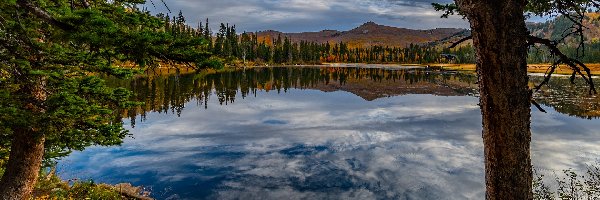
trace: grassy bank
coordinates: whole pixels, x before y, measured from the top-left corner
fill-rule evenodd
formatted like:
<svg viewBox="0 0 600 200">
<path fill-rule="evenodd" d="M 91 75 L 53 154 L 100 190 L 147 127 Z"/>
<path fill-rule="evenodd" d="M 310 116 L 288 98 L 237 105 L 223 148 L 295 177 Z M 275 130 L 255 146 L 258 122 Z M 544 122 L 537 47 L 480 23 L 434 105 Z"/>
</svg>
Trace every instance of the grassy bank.
<svg viewBox="0 0 600 200">
<path fill-rule="evenodd" d="M 146 191 L 143 187 L 137 187 L 127 183 L 123 183 L 114 185 L 102 184 L 97 184 L 90 180 L 85 181 L 73 180 L 63 180 L 54 173 L 54 170 L 47 171 L 43 170 L 40 174 L 37 182 L 34 188 L 31 199 L 37 200 L 74 199 L 110 199 L 133 200 L 153 200 L 150 196 L 150 192 Z M 4 174 L 5 166 L 8 159 L 8 150 L 0 147 L 0 178 Z"/>
<path fill-rule="evenodd" d="M 325 63 L 303 64 L 279 64 L 256 62 L 246 62 L 245 64 L 240 62 L 224 62 L 222 63 L 220 68 L 208 68 L 206 69 L 219 71 L 224 69 L 261 67 L 278 66 L 329 66 L 333 67 L 349 65 L 375 65 L 384 67 L 405 66 L 423 66 L 427 65 L 437 67 L 448 70 L 467 71 L 475 71 L 475 64 L 439 64 L 434 63 L 430 64 L 409 64 L 387 63 L 374 64 L 364 63 Z M 183 73 L 187 73 L 196 71 L 196 68 L 189 65 L 177 64 L 163 63 L 154 68 L 150 68 L 145 74 L 168 74 L 173 73 L 178 69 Z M 528 72 L 533 73 L 546 73 L 551 64 L 528 64 Z M 553 72 L 556 74 L 571 75 L 573 71 L 567 65 L 561 65 Z M 590 68 L 592 75 L 600 75 L 600 63 L 590 63 L 585 65 Z M 136 69 L 135 64 L 127 63 L 120 66 L 127 69 Z"/>
<path fill-rule="evenodd" d="M 61 179 L 52 172 L 50 173 L 41 173 L 39 179 L 33 192 L 33 199 L 38 199 L 42 200 L 49 199 L 112 199 L 135 200 L 151 200 L 149 192 L 144 190 L 144 188 L 132 186 L 131 184 L 123 183 L 114 185 L 102 184 L 97 184 L 92 181 L 66 181 Z"/>
<path fill-rule="evenodd" d="M 439 66 L 443 68 L 444 69 L 452 70 L 467 71 L 475 71 L 475 64 L 430 64 L 433 66 Z M 546 73 L 551 64 L 529 64 L 528 67 L 528 71 L 531 73 Z M 571 75 L 572 71 L 568 66 L 564 65 L 561 65 L 556 69 L 555 74 L 560 74 Z M 586 64 L 590 69 L 592 74 L 595 75 L 600 75 L 600 64 L 598 63 L 595 63 L 591 64 Z"/>
</svg>

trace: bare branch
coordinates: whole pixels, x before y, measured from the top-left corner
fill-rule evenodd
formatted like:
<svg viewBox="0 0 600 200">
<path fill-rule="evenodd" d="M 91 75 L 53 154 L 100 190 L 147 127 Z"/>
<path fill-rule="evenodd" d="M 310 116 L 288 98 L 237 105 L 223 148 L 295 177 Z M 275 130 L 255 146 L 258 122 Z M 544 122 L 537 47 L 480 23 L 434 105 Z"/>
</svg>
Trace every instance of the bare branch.
<svg viewBox="0 0 600 200">
<path fill-rule="evenodd" d="M 197 69 L 199 68 L 192 65 L 188 63 L 190 62 L 187 62 L 185 63 L 187 67 L 197 70 L 199 70 Z"/>
<path fill-rule="evenodd" d="M 462 43 L 468 40 L 472 39 L 472 36 L 469 36 L 465 37 L 456 42 L 452 44 L 449 48 L 453 48 Z"/>
<path fill-rule="evenodd" d="M 576 52 L 578 57 L 585 54 L 584 29 L 589 29 L 583 25 L 583 21 L 585 17 L 585 7 L 581 7 L 581 6 L 571 1 L 556 0 L 557 8 L 557 12 L 566 18 L 574 24 L 568 29 L 564 30 L 565 31 L 572 30 L 570 33 L 566 34 L 563 33 L 563 38 L 559 41 L 562 41 L 571 35 L 576 35 L 579 40 L 579 44 Z"/>
<path fill-rule="evenodd" d="M 536 101 L 532 99 L 531 102 L 540 112 L 547 113 L 547 111 L 542 108 Z"/>
<path fill-rule="evenodd" d="M 67 30 L 71 30 L 75 28 L 72 25 L 65 23 L 59 21 L 54 18 L 48 13 L 42 9 L 36 6 L 30 2 L 26 0 L 18 0 L 17 3 L 19 7 L 22 7 L 39 18 L 45 21 L 50 24 L 60 28 L 60 29 Z"/>
<path fill-rule="evenodd" d="M 574 71 L 571 76 L 570 78 L 570 82 L 573 84 L 575 84 L 575 80 L 577 75 L 577 72 Z"/>
<path fill-rule="evenodd" d="M 548 83 L 551 78 L 552 74 L 554 73 L 556 68 L 557 68 L 560 63 L 562 63 L 562 60 L 559 59 L 559 60 L 555 62 L 552 66 L 549 67 L 549 71 L 545 76 L 544 81 L 537 86 L 535 88 L 536 92 L 540 90 L 542 86 Z"/>
<path fill-rule="evenodd" d="M 590 69 L 583 63 L 579 60 L 573 59 L 567 56 L 558 49 L 556 42 L 548 39 L 539 38 L 534 36 L 527 36 L 529 46 L 530 45 L 537 44 L 541 44 L 547 46 L 550 50 L 551 53 L 559 58 L 559 61 L 565 64 L 570 67 L 574 74 L 579 74 L 586 82 L 590 86 L 589 93 L 592 94 L 597 94 L 594 84 Z M 580 68 L 581 68 L 587 73 L 584 75 Z"/>
<path fill-rule="evenodd" d="M 171 12 L 171 10 L 170 9 L 164 0 L 161 0 L 161 1 L 168 11 L 170 14 Z"/>
<path fill-rule="evenodd" d="M 151 3 L 154 8 L 156 9 L 156 7 L 153 0 L 150 0 Z"/>
</svg>

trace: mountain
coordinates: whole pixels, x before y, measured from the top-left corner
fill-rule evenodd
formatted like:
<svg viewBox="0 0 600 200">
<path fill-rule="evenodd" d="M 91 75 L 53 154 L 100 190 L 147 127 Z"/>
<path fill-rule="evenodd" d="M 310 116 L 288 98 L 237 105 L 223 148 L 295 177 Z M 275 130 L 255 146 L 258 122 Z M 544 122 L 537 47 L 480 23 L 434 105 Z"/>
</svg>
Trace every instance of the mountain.
<svg viewBox="0 0 600 200">
<path fill-rule="evenodd" d="M 380 25 L 373 22 L 368 22 L 358 27 L 348 31 L 326 30 L 318 32 L 287 33 L 271 30 L 258 32 L 259 41 L 270 41 L 277 38 L 280 34 L 282 38 L 287 37 L 294 42 L 305 41 L 321 43 L 337 43 L 341 42 L 348 43 L 349 47 L 368 47 L 376 45 L 380 46 L 401 47 L 405 47 L 411 44 L 422 44 L 437 41 L 465 31 L 465 29 L 449 28 L 439 28 L 428 30 L 417 30 Z"/>
<path fill-rule="evenodd" d="M 288 37 L 294 42 L 307 41 L 311 42 L 324 43 L 328 42 L 332 44 L 342 42 L 346 43 L 351 47 L 366 47 L 375 46 L 406 47 L 412 44 L 426 44 L 436 46 L 448 46 L 453 42 L 457 41 L 466 36 L 470 35 L 469 29 L 449 28 L 439 28 L 427 30 L 418 30 L 381 25 L 374 22 L 367 22 L 351 30 L 346 31 L 330 30 L 325 30 L 317 32 L 288 33 L 272 30 L 262 31 L 258 32 L 259 41 L 265 41 L 269 43 L 280 35 L 283 38 Z M 561 37 L 562 33 L 573 24 L 564 17 L 558 17 L 546 22 L 534 23 L 530 21 L 527 25 L 532 34 L 537 36 L 546 38 L 557 39 Z M 587 42 L 600 41 L 600 13 L 587 13 L 583 23 L 587 29 L 584 30 Z M 572 38 L 566 41 L 570 45 L 575 42 Z M 471 43 L 470 40 L 463 45 Z"/>
</svg>

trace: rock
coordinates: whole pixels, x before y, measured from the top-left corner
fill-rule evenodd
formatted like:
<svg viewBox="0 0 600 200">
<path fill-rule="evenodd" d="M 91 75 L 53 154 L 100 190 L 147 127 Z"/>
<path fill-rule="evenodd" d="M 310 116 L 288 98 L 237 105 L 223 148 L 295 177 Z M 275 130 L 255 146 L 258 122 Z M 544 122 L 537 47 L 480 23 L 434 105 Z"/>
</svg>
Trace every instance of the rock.
<svg viewBox="0 0 600 200">
<path fill-rule="evenodd" d="M 150 193 L 150 192 L 145 190 L 141 187 L 137 187 L 133 186 L 129 183 L 121 183 L 113 186 L 112 187 L 122 195 L 131 198 L 142 200 L 152 200 L 154 199 L 149 197 Z"/>
</svg>

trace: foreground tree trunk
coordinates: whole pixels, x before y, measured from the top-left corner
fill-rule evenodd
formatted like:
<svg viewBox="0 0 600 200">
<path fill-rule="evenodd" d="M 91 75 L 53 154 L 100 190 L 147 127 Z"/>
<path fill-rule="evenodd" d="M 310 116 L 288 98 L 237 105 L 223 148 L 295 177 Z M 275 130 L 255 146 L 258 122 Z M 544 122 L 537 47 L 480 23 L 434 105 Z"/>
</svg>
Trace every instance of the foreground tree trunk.
<svg viewBox="0 0 600 200">
<path fill-rule="evenodd" d="M 0 200 L 20 200 L 29 199 L 38 177 L 44 155 L 44 149 L 45 137 L 41 132 L 42 128 L 38 127 L 35 119 L 30 119 L 27 125 L 22 125 L 12 128 L 12 137 L 9 157 L 4 174 L 0 180 Z M 48 95 L 46 89 L 46 77 L 33 77 L 23 78 L 22 83 L 30 83 L 21 88 L 20 92 L 24 95 L 21 100 L 23 108 L 28 111 L 34 116 L 45 113 L 44 103 Z"/>
<path fill-rule="evenodd" d="M 468 19 L 471 26 L 474 45 L 477 51 L 477 71 L 479 78 L 480 103 L 483 122 L 483 136 L 485 156 L 486 182 L 486 199 L 509 200 L 513 199 L 524 200 L 533 198 L 532 189 L 532 173 L 530 155 L 530 142 L 531 138 L 530 125 L 530 105 L 531 94 L 528 86 L 527 65 L 526 61 L 528 48 L 526 43 L 528 32 L 526 28 L 523 13 L 527 0 L 456 0 L 457 4 Z"/>
<path fill-rule="evenodd" d="M 44 152 L 44 146 L 45 138 L 40 136 L 36 137 L 32 134 L 24 130 L 19 130 L 14 133 L 14 139 L 12 140 L 11 149 L 5 172 L 0 181 L 0 199 L 5 200 L 18 200 L 29 199 L 30 196 L 38 177 Z"/>
</svg>

